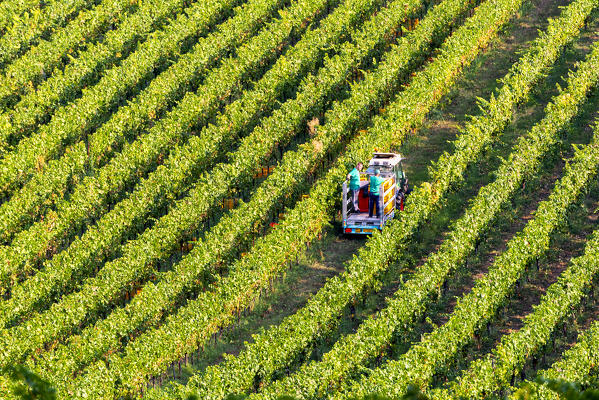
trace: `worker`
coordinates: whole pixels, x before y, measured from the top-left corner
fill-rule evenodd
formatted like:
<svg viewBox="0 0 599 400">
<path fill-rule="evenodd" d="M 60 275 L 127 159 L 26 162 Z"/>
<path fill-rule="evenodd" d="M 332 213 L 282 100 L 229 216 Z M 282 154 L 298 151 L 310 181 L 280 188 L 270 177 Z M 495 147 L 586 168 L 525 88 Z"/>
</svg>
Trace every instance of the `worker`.
<svg viewBox="0 0 599 400">
<path fill-rule="evenodd" d="M 370 179 L 369 202 L 369 217 L 373 217 L 373 208 L 376 204 L 376 212 L 377 218 L 381 218 L 380 196 L 379 192 L 380 186 L 384 180 L 380 175 L 380 169 L 376 169 L 374 175 Z"/>
<path fill-rule="evenodd" d="M 363 164 L 359 161 L 356 166 L 353 170 L 348 173 L 347 178 L 349 181 L 349 187 L 351 198 L 352 198 L 353 208 L 355 212 L 359 212 L 359 202 L 360 180 L 360 172 L 363 168 Z"/>
</svg>

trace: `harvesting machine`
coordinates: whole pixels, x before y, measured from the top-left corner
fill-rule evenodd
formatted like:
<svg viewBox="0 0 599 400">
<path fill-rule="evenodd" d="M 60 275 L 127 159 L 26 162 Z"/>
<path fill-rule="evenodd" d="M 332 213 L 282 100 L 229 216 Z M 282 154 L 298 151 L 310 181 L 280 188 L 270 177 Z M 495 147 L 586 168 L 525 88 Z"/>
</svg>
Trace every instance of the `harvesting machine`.
<svg viewBox="0 0 599 400">
<path fill-rule="evenodd" d="M 395 213 L 403 209 L 403 201 L 408 191 L 407 178 L 403 170 L 401 154 L 392 153 L 377 153 L 372 157 L 365 172 L 360 172 L 359 209 L 355 211 L 347 182 L 343 183 L 342 190 L 343 194 L 342 205 L 343 232 L 347 234 L 371 234 L 376 230 L 382 230 L 386 223 L 395 217 Z M 382 211 L 378 219 L 373 211 L 373 217 L 369 217 L 369 178 L 374 175 L 376 169 L 380 169 L 380 176 L 385 179 L 380 188 L 381 204 Z"/>
</svg>

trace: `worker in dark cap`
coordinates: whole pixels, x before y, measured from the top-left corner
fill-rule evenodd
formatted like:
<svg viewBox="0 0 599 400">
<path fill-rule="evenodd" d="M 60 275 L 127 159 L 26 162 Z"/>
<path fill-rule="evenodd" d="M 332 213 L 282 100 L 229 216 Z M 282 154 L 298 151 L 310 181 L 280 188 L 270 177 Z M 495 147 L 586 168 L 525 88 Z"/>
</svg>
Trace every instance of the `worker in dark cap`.
<svg viewBox="0 0 599 400">
<path fill-rule="evenodd" d="M 369 217 L 373 217 L 373 208 L 376 204 L 376 214 L 377 218 L 381 218 L 380 195 L 380 186 L 384 180 L 380 175 L 380 170 L 376 169 L 374 175 L 370 178 L 369 201 Z"/>
</svg>

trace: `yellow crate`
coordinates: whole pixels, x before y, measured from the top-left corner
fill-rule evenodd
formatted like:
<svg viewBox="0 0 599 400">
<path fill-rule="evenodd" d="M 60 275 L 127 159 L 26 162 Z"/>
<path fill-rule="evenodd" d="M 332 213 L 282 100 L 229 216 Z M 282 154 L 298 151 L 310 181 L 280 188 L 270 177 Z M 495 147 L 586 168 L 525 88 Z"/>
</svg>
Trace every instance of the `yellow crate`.
<svg viewBox="0 0 599 400">
<path fill-rule="evenodd" d="M 383 204 L 386 204 L 394 195 L 395 197 L 395 190 L 390 190 L 385 196 L 383 200 Z"/>
<path fill-rule="evenodd" d="M 389 178 L 383 183 L 384 192 L 385 191 L 387 191 L 395 182 L 393 177 Z"/>
<path fill-rule="evenodd" d="M 273 173 L 275 169 L 275 166 L 267 166 L 263 167 L 258 167 L 254 174 L 254 178 L 264 178 Z"/>
<path fill-rule="evenodd" d="M 238 205 L 239 199 L 237 198 L 225 198 L 224 200 L 223 198 L 222 208 L 227 209 L 225 210 L 230 210 L 234 208 Z"/>
<path fill-rule="evenodd" d="M 386 214 L 392 211 L 393 209 L 393 203 L 389 203 L 385 208 L 384 213 Z"/>
</svg>

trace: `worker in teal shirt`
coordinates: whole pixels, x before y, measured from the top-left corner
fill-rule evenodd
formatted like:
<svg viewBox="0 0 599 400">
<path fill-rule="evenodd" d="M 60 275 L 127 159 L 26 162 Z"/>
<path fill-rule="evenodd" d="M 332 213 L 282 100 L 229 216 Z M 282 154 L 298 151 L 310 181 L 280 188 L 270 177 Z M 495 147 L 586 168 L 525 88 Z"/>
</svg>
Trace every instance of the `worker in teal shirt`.
<svg viewBox="0 0 599 400">
<path fill-rule="evenodd" d="M 360 162 L 358 162 L 355 168 L 346 176 L 349 181 L 349 186 L 350 194 L 352 199 L 354 210 L 355 212 L 359 212 L 359 201 L 360 179 L 360 172 L 364 165 Z"/>
<path fill-rule="evenodd" d="M 373 217 L 373 209 L 376 204 L 376 214 L 377 218 L 381 218 L 380 195 L 380 186 L 384 180 L 380 175 L 380 169 L 375 169 L 375 175 L 371 176 L 370 180 L 369 203 L 369 217 Z"/>
</svg>

